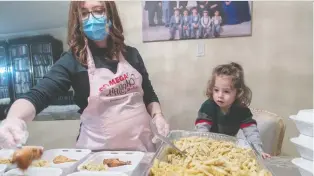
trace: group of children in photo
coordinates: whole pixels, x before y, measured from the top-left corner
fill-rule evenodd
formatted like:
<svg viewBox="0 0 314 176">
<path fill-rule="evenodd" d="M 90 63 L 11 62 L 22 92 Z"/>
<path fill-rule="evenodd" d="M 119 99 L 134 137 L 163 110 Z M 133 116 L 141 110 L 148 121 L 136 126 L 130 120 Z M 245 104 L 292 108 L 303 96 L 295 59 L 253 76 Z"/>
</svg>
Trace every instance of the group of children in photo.
<svg viewBox="0 0 314 176">
<path fill-rule="evenodd" d="M 170 40 L 174 40 L 177 31 L 179 34 L 179 38 L 182 39 L 197 39 L 202 38 L 219 37 L 221 30 L 222 16 L 221 18 L 220 13 L 217 9 L 211 17 L 208 10 L 203 10 L 201 15 L 198 11 L 196 7 L 195 7 L 190 10 L 186 9 L 185 8 L 182 12 L 179 8 L 175 9 L 173 16 L 171 17 L 169 26 L 170 32 Z"/>
</svg>

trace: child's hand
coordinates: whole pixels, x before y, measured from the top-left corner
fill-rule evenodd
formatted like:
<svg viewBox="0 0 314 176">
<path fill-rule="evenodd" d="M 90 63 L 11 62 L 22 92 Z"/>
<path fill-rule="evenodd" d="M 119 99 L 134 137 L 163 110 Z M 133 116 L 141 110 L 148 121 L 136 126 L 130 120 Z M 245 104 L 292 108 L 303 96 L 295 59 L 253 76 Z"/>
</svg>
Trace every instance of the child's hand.
<svg viewBox="0 0 314 176">
<path fill-rule="evenodd" d="M 271 155 L 266 153 L 263 153 L 261 154 L 263 159 L 270 158 L 271 158 Z"/>
</svg>

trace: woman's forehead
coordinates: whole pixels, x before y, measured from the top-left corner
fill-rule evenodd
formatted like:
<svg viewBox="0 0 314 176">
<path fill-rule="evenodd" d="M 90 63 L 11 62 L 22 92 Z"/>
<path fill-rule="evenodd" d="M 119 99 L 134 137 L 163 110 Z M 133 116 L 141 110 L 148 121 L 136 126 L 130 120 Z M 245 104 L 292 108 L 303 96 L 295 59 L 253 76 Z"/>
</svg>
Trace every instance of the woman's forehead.
<svg viewBox="0 0 314 176">
<path fill-rule="evenodd" d="M 82 2 L 80 7 L 83 9 L 87 9 L 90 10 L 94 9 L 98 7 L 104 7 L 102 3 L 98 1 L 84 1 Z"/>
</svg>

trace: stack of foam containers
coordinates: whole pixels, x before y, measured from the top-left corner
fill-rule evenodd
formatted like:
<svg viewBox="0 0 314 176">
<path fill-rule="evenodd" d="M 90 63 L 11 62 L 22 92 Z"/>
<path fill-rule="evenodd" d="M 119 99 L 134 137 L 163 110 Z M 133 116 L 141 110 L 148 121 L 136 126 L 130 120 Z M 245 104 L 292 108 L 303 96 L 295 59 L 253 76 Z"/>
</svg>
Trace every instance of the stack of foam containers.
<svg viewBox="0 0 314 176">
<path fill-rule="evenodd" d="M 314 165 L 313 158 L 313 141 L 314 137 L 313 132 L 314 116 L 313 109 L 307 109 L 305 110 L 300 110 L 297 114 L 297 115 L 290 116 L 290 119 L 292 119 L 296 125 L 297 128 L 300 133 L 299 137 L 291 138 L 290 140 L 296 147 L 299 154 L 300 154 L 301 158 L 294 158 L 292 161 L 293 164 L 297 166 L 302 176 L 313 176 L 313 163 Z"/>
</svg>

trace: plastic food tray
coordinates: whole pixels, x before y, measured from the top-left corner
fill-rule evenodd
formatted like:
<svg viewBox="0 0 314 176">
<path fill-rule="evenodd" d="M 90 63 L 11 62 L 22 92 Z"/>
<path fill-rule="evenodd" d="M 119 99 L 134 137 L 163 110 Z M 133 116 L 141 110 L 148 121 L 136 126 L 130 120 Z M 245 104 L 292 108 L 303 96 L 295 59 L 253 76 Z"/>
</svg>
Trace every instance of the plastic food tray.
<svg viewBox="0 0 314 176">
<path fill-rule="evenodd" d="M 91 152 L 91 150 L 85 149 L 54 149 L 50 150 L 45 150 L 40 160 L 44 160 L 49 162 L 49 164 L 47 167 L 55 168 L 59 168 L 63 170 L 63 175 L 71 173 L 75 171 L 78 164 L 83 160 L 88 157 L 88 156 Z M 53 161 L 55 157 L 59 156 L 60 155 L 73 159 L 78 160 L 75 162 L 69 162 L 58 164 L 54 164 Z"/>
<path fill-rule="evenodd" d="M 9 171 L 4 174 L 4 176 L 22 176 L 26 175 L 33 176 L 61 176 L 62 174 L 62 170 L 58 168 L 37 168 L 33 167 L 35 168 L 29 168 L 24 172 L 19 169 L 14 169 Z"/>
<path fill-rule="evenodd" d="M 106 171 L 99 171 L 102 172 L 106 172 L 108 171 L 128 173 L 129 174 L 135 170 L 144 156 L 144 154 L 143 152 L 135 151 L 105 151 L 103 152 L 99 152 L 94 154 L 88 158 L 88 159 L 78 166 L 78 170 L 81 171 L 87 171 L 82 169 L 82 166 L 88 164 L 98 164 L 96 165 L 102 164 L 104 159 L 110 159 L 117 158 L 122 161 L 131 161 L 131 165 L 127 165 L 118 167 L 112 167 L 110 168 Z"/>
<path fill-rule="evenodd" d="M 244 148 L 251 148 L 247 141 L 243 139 L 238 139 L 238 138 L 222 134 L 213 133 L 205 132 L 190 131 L 178 130 L 174 130 L 169 133 L 168 138 L 172 141 L 177 140 L 181 138 L 194 136 L 212 138 L 210 139 L 232 142 L 238 146 Z M 145 171 L 145 176 L 149 176 L 150 174 L 150 169 L 153 165 L 155 159 L 157 159 L 161 161 L 165 161 L 167 156 L 168 148 L 169 148 L 167 144 L 166 143 L 162 143 L 162 144 L 157 151 L 151 162 L 149 168 L 148 166 L 148 170 Z M 253 152 L 258 162 L 260 167 L 268 170 L 273 174 L 271 175 L 275 176 L 271 169 L 267 168 L 264 164 L 261 157 L 254 152 Z"/>
</svg>

